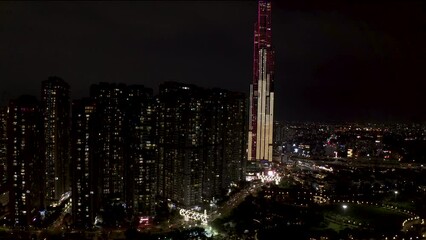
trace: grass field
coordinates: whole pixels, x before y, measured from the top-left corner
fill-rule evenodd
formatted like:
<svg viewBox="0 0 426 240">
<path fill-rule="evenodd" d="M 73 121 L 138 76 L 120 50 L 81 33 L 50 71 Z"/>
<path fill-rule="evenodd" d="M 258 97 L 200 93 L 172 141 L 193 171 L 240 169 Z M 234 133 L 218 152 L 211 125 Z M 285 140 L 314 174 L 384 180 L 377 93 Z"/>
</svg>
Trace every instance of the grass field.
<svg viewBox="0 0 426 240">
<path fill-rule="evenodd" d="M 399 231 L 401 228 L 401 223 L 409 216 L 404 214 L 397 212 L 393 210 L 387 209 L 381 207 L 366 205 L 348 204 L 346 209 L 342 208 L 343 204 L 335 204 L 335 205 L 324 206 L 324 214 L 332 218 L 342 222 L 342 224 L 335 223 L 337 221 L 329 222 L 328 228 L 331 228 L 335 230 L 339 229 L 344 228 L 343 223 L 346 221 L 356 222 L 357 224 L 361 223 L 361 226 L 368 226 L 375 229 L 379 231 L 383 231 L 394 230 Z M 334 225 L 342 225 L 339 227 Z"/>
</svg>

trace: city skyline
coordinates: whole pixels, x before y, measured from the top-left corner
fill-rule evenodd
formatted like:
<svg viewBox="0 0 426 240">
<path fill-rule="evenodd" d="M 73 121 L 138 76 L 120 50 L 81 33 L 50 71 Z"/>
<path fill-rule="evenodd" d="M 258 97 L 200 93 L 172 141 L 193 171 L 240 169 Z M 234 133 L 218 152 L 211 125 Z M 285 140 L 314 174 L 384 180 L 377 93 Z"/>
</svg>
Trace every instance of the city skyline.
<svg viewBox="0 0 426 240">
<path fill-rule="evenodd" d="M 314 2 L 258 0 L 235 2 L 0 2 L 0 31 L 5 37 L 0 39 L 0 201 L 0 239 L 273 239 L 280 235 L 300 239 L 417 238 L 426 238 L 426 165 L 426 113 L 423 74 L 425 17 L 419 2 L 373 0 L 367 3 L 336 0 Z"/>
<path fill-rule="evenodd" d="M 64 213 L 72 214 L 72 220 L 76 226 L 97 224 L 100 215 L 107 214 L 116 206 L 121 206 L 135 216 L 152 216 L 156 214 L 158 201 L 167 199 L 181 206 L 191 207 L 219 198 L 231 187 L 245 178 L 247 128 L 246 98 L 244 94 L 217 88 L 208 89 L 189 84 L 166 82 L 161 85 L 159 95 L 154 97 L 152 89 L 139 85 L 129 85 L 103 82 L 91 85 L 90 97 L 69 101 L 68 84 L 60 78 L 51 77 L 43 82 L 41 90 L 43 98 L 40 102 L 32 95 L 23 95 L 11 101 L 7 107 L 0 109 L 1 172 L 7 172 L 7 177 L 0 179 L 0 193 L 3 197 L 0 212 L 6 216 L 3 220 L 14 226 L 27 226 L 45 222 L 46 213 L 57 207 L 66 204 Z M 75 204 L 65 203 L 71 199 Z"/>
<path fill-rule="evenodd" d="M 22 2 L 1 2 L 1 26 L 3 36 L 0 42 L 2 47 L 0 92 L 3 105 L 22 94 L 39 95 L 40 82 L 55 75 L 70 83 L 71 99 L 88 96 L 89 85 L 101 82 L 113 82 L 131 84 L 142 84 L 158 92 L 158 86 L 164 81 L 175 81 L 194 84 L 204 87 L 220 87 L 249 94 L 248 82 L 252 79 L 252 59 L 253 23 L 256 18 L 256 2 L 181 2 L 177 3 L 161 2 L 120 3 L 116 2 L 63 3 L 47 2 L 26 3 Z M 309 2 L 288 1 L 273 3 L 274 45 L 277 53 L 276 66 L 276 120 L 337 120 L 416 121 L 425 119 L 425 112 L 421 105 L 424 100 L 421 66 L 424 62 L 424 33 L 422 29 L 424 12 L 420 1 L 402 1 L 359 3 L 329 1 L 323 4 Z"/>
</svg>

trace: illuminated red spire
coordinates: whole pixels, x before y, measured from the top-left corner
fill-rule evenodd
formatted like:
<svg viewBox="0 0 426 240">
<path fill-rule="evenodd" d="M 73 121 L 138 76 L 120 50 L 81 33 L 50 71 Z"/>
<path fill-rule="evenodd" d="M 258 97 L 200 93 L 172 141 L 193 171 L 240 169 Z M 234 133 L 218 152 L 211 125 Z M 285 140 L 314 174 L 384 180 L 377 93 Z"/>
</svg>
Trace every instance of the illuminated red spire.
<svg viewBox="0 0 426 240">
<path fill-rule="evenodd" d="M 272 38 L 271 21 L 271 3 L 267 1 L 259 1 L 258 6 L 258 18 L 256 23 L 254 32 L 253 77 L 253 81 L 250 87 L 250 117 L 249 121 L 248 160 L 272 160 L 272 143 L 273 121 L 274 91 L 273 81 L 274 75 L 274 54 L 271 42 Z"/>
</svg>

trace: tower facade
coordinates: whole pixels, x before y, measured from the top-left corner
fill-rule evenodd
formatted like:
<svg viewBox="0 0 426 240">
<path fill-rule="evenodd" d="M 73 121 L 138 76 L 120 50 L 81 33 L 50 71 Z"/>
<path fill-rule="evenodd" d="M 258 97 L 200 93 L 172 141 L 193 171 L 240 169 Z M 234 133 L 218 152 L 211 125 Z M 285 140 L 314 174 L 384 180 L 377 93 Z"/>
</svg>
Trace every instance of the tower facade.
<svg viewBox="0 0 426 240">
<path fill-rule="evenodd" d="M 138 85 L 127 85 L 102 82 L 91 86 L 91 98 L 87 98 L 73 101 L 72 112 L 71 144 L 72 160 L 72 207 L 74 222 L 78 227 L 92 225 L 99 213 L 110 214 L 118 206 L 127 212 L 142 216 L 153 216 L 155 212 L 155 199 L 157 191 L 156 157 L 157 153 L 155 138 L 153 89 Z M 103 222 L 108 225 L 116 223 L 114 221 Z M 116 216 L 120 218 L 120 213 Z"/>
<path fill-rule="evenodd" d="M 6 154 L 7 142 L 7 133 L 6 135 L 7 129 L 7 108 L 5 107 L 0 107 L 0 190 L 6 184 L 7 180 L 7 158 Z"/>
<path fill-rule="evenodd" d="M 272 48 L 271 11 L 271 3 L 266 1 L 259 1 L 258 6 L 258 17 L 254 32 L 253 82 L 250 86 L 249 130 L 248 135 L 248 161 L 259 160 L 265 160 L 272 161 L 273 138 L 274 100 L 274 52 Z"/>
<path fill-rule="evenodd" d="M 95 212 L 99 205 L 106 210 L 118 204 L 137 215 L 154 215 L 155 205 L 155 198 L 157 191 L 157 178 L 156 167 L 157 147 L 155 141 L 155 127 L 153 90 L 140 85 L 128 85 L 102 82 L 91 86 L 91 98 L 95 107 L 93 115 L 89 115 L 95 122 L 89 124 L 89 134 L 96 136 L 96 140 L 88 143 L 91 153 L 89 168 L 94 180 L 90 182 L 98 189 L 92 190 L 95 198 L 93 208 Z M 80 127 L 76 122 L 74 130 Z M 78 185 L 73 190 L 78 193 Z M 77 146 L 76 150 L 83 149 Z M 88 189 L 93 189 L 92 184 Z M 85 110 L 81 108 L 79 111 Z"/>
<path fill-rule="evenodd" d="M 28 226 L 31 222 L 36 213 L 43 205 L 43 186 L 45 178 L 44 169 L 44 157 L 42 123 L 42 119 L 37 99 L 32 96 L 24 95 L 15 100 L 10 101 L 8 110 L 7 129 L 7 171 L 9 182 L 9 204 L 8 208 L 10 212 L 8 216 L 11 225 L 16 226 Z"/>
<path fill-rule="evenodd" d="M 232 183 L 236 183 L 243 179 L 244 173 L 246 141 L 246 125 L 244 119 L 247 119 L 246 112 L 246 98 L 244 94 L 220 89 L 206 89 L 188 84 L 173 82 L 167 82 L 160 85 L 159 95 L 156 101 L 158 149 L 158 195 L 166 199 L 171 199 L 186 207 L 197 205 L 226 193 Z"/>
<path fill-rule="evenodd" d="M 158 108 L 157 121 L 159 160 L 158 167 L 159 175 L 158 191 L 161 196 L 172 199 L 185 206 L 193 206 L 201 203 L 202 199 L 203 160 L 203 139 L 202 124 L 203 120 L 202 103 L 202 89 L 196 86 L 187 84 L 172 82 L 167 82 L 160 85 L 160 90 L 157 102 L 157 110 Z"/>
<path fill-rule="evenodd" d="M 69 168 L 70 152 L 69 148 L 70 144 L 69 140 L 70 128 L 70 108 L 69 85 L 63 80 L 57 77 L 49 77 L 48 80 L 42 81 L 42 89 L 41 98 L 44 129 L 46 176 L 45 188 L 46 192 L 46 203 L 48 204 L 53 201 L 60 199 L 61 195 L 70 189 L 70 172 Z"/>
<path fill-rule="evenodd" d="M 71 170 L 72 204 L 72 213 L 74 224 L 77 226 L 83 226 L 88 225 L 94 222 L 96 212 L 99 207 L 99 202 L 98 198 L 99 194 L 97 190 L 98 184 L 98 173 L 100 172 L 95 170 L 101 168 L 94 159 L 94 144 L 96 140 L 96 134 L 94 131 L 94 126 L 96 122 L 94 118 L 96 107 L 95 103 L 92 99 L 87 98 L 79 100 L 74 100 L 72 104 L 71 153 Z"/>
<path fill-rule="evenodd" d="M 153 90 L 140 85 L 133 85 L 127 87 L 127 96 L 128 102 L 126 112 L 126 148 L 128 164 L 126 164 L 127 188 L 126 187 L 127 202 L 133 209 L 134 214 L 145 216 L 153 216 L 155 213 L 155 199 L 157 191 L 157 182 L 156 163 L 157 149 L 155 139 L 155 120 L 154 111 Z"/>
<path fill-rule="evenodd" d="M 226 193 L 232 183 L 237 183 L 242 180 L 244 166 L 246 154 L 246 118 L 246 98 L 244 94 L 216 88 L 205 90 L 203 105 L 203 147 L 204 151 L 203 180 L 203 199 L 211 199 Z"/>
<path fill-rule="evenodd" d="M 120 201 L 125 201 L 125 180 L 126 176 L 125 171 L 126 162 L 125 151 L 125 124 L 124 120 L 125 116 L 125 96 L 126 86 L 123 84 L 113 84 L 101 82 L 102 83 L 91 85 L 91 98 L 95 100 L 96 108 L 95 117 L 97 123 L 95 129 L 97 136 L 97 140 L 95 144 L 95 161 L 99 164 L 100 175 L 99 182 L 100 196 L 105 202 L 109 199 L 117 199 Z"/>
</svg>

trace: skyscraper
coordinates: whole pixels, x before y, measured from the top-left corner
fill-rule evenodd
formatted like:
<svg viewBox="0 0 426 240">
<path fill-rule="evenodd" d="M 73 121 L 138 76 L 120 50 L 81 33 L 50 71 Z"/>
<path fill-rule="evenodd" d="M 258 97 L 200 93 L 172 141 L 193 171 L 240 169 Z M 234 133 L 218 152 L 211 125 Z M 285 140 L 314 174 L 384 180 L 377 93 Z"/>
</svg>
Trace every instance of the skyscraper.
<svg viewBox="0 0 426 240">
<path fill-rule="evenodd" d="M 160 85 L 160 90 L 157 102 L 157 108 L 158 110 L 157 119 L 159 159 L 158 167 L 159 171 L 159 195 L 176 201 L 185 206 L 192 206 L 201 203 L 202 183 L 203 173 L 202 169 L 203 163 L 203 143 L 202 124 L 203 120 L 202 109 L 202 89 L 196 86 L 187 84 L 172 82 L 167 82 Z"/>
<path fill-rule="evenodd" d="M 91 86 L 91 97 L 96 107 L 93 118 L 97 124 L 90 125 L 90 133 L 96 135 L 96 141 L 89 142 L 92 156 L 90 166 L 99 166 L 91 168 L 90 173 L 95 178 L 94 182 L 98 191 L 94 193 L 97 197 L 96 205 L 100 206 L 105 209 L 117 203 L 136 215 L 154 215 L 155 199 L 157 191 L 157 182 L 156 165 L 157 149 L 155 141 L 155 132 L 153 90 L 140 85 L 111 84 L 102 82 Z"/>
<path fill-rule="evenodd" d="M 35 97 L 24 95 L 15 100 L 10 101 L 8 112 L 7 127 L 7 168 L 9 183 L 9 219 L 11 224 L 17 226 L 27 226 L 31 223 L 33 218 L 43 204 L 43 186 L 45 174 L 44 173 L 44 155 L 43 142 L 42 119 L 37 99 Z"/>
<path fill-rule="evenodd" d="M 258 17 L 254 32 L 253 82 L 250 86 L 249 130 L 248 135 L 248 161 L 259 160 L 265 160 L 272 161 L 273 136 L 274 100 L 274 52 L 272 48 L 271 33 L 271 3 L 266 1 L 259 1 L 258 6 Z"/>
<path fill-rule="evenodd" d="M 244 180 L 246 159 L 247 156 L 245 152 L 247 136 L 247 121 L 246 97 L 244 94 L 236 92 L 227 92 L 227 97 L 224 106 L 228 112 L 224 121 L 225 128 L 224 135 L 223 149 L 224 163 L 223 167 L 224 169 L 222 178 L 223 180 L 224 187 L 229 187 L 231 183 L 237 183 L 242 180 Z"/>
<path fill-rule="evenodd" d="M 128 205 L 133 208 L 133 212 L 138 215 L 155 215 L 155 199 L 157 191 L 157 180 L 156 167 L 157 149 L 155 139 L 155 118 L 154 113 L 153 90 L 140 85 L 132 85 L 127 88 L 127 96 L 128 101 L 126 113 L 126 149 L 128 161 L 126 172 L 126 179 L 127 183 L 126 192 Z"/>
<path fill-rule="evenodd" d="M 236 183 L 243 179 L 246 143 L 246 98 L 243 94 L 220 89 L 204 89 L 193 85 L 174 82 L 166 82 L 160 86 L 160 91 L 157 101 L 157 120 L 158 152 L 159 160 L 158 164 L 159 176 L 158 187 L 159 195 L 165 198 L 172 199 L 185 206 L 192 206 L 200 204 L 204 200 L 210 200 L 225 193 L 231 183 Z"/>
<path fill-rule="evenodd" d="M 116 199 L 119 201 L 125 201 L 125 169 L 126 164 L 125 151 L 125 144 L 124 127 L 125 109 L 126 103 L 125 90 L 126 86 L 122 84 L 99 83 L 91 86 L 90 92 L 91 98 L 95 99 L 96 107 L 95 117 L 97 123 L 95 129 L 97 136 L 97 140 L 95 144 L 95 157 L 100 167 L 99 189 L 101 190 L 100 196 L 103 201 L 107 201 L 111 199 Z"/>
<path fill-rule="evenodd" d="M 6 135 L 7 127 L 6 129 L 7 123 L 7 108 L 5 107 L 0 107 L 0 190 L 3 188 L 6 183 L 7 177 L 7 173 L 6 175 L 7 169 L 7 158 L 6 154 L 7 138 L 7 133 Z"/>
<path fill-rule="evenodd" d="M 153 99 L 153 90 L 140 85 L 127 86 L 123 84 L 100 83 L 91 86 L 91 98 L 73 101 L 72 128 L 72 189 L 73 215 L 75 223 L 81 226 L 93 224 L 96 215 L 102 212 L 110 211 L 112 207 L 118 204 L 135 215 L 154 215 L 155 200 L 157 183 L 156 164 L 157 151 L 155 137 Z"/>
<path fill-rule="evenodd" d="M 227 118 L 228 112 L 225 103 L 227 99 L 227 91 L 219 89 L 215 89 L 211 90 L 206 90 L 205 98 L 203 102 L 203 147 L 204 151 L 203 178 L 203 197 L 206 199 L 211 199 L 221 194 L 224 187 L 224 155 L 223 153 L 227 143 L 225 138 L 226 126 L 224 123 Z"/>
<path fill-rule="evenodd" d="M 44 129 L 46 166 L 46 179 L 45 186 L 47 203 L 60 199 L 61 195 L 70 189 L 70 173 L 69 166 L 70 152 L 69 148 L 70 144 L 69 140 L 70 124 L 70 108 L 69 85 L 63 80 L 57 77 L 50 77 L 42 83 L 41 99 Z"/>
<path fill-rule="evenodd" d="M 243 179 L 243 172 L 246 154 L 246 99 L 244 94 L 220 89 L 205 90 L 203 105 L 203 139 L 204 143 L 203 186 L 203 195 L 204 199 L 210 199 L 221 195 L 227 191 L 231 183 L 237 183 Z"/>
<path fill-rule="evenodd" d="M 99 207 L 98 179 L 99 167 L 94 160 L 94 143 L 96 140 L 96 136 L 94 126 L 95 122 L 94 115 L 96 109 L 96 105 L 92 99 L 86 98 L 79 100 L 74 100 L 72 106 L 71 155 L 72 162 L 71 166 L 72 194 L 72 215 L 74 219 L 74 224 L 77 226 L 91 225 L 94 221 L 95 215 Z"/>
</svg>

